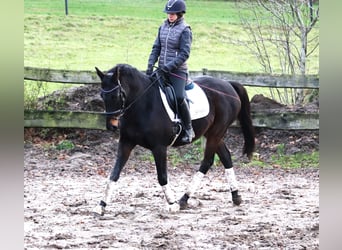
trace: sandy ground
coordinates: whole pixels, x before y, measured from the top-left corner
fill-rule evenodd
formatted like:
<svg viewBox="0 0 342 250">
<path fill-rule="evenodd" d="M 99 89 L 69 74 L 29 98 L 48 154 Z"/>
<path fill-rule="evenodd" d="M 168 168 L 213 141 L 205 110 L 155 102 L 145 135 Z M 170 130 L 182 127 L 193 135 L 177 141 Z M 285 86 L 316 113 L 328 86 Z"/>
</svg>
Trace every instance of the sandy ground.
<svg viewBox="0 0 342 250">
<path fill-rule="evenodd" d="M 155 167 L 147 161 L 130 159 L 124 169 L 106 213 L 103 217 L 93 217 L 92 210 L 102 197 L 108 173 L 115 159 L 113 142 L 97 143 L 90 148 L 85 146 L 87 150 L 59 151 L 49 149 L 41 140 L 40 143 L 25 143 L 24 190 L 24 236 L 25 249 L 213 249 L 319 249 L 319 172 L 317 168 L 304 168 L 292 170 L 286 170 L 276 167 L 264 168 L 235 166 L 243 202 L 240 206 L 234 206 L 225 181 L 223 167 L 213 167 L 204 178 L 201 186 L 194 198 L 190 199 L 190 207 L 177 213 L 168 213 L 163 193 L 157 182 Z M 170 184 L 180 199 L 198 166 L 169 167 Z"/>
</svg>

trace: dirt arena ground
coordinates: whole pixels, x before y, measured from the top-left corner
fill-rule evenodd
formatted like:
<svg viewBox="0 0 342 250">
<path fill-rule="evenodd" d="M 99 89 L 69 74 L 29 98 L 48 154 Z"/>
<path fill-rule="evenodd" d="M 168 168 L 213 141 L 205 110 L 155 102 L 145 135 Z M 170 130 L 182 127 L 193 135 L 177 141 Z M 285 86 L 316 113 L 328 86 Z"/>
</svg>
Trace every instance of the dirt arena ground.
<svg viewBox="0 0 342 250">
<path fill-rule="evenodd" d="M 191 200 L 189 209 L 173 214 L 166 211 L 166 203 L 157 181 L 154 165 L 149 161 L 143 160 L 139 155 L 147 153 L 138 148 L 125 167 L 111 202 L 107 207 L 107 212 L 103 217 L 97 218 L 93 217 L 92 210 L 102 197 L 107 177 L 115 159 L 115 138 L 111 138 L 106 131 L 93 131 L 92 133 L 82 132 L 85 141 L 75 140 L 76 149 L 70 150 L 56 150 L 51 147 L 52 141 L 46 141 L 36 136 L 24 144 L 25 159 L 24 174 L 24 209 L 25 249 L 100 249 L 104 248 L 115 249 L 319 249 L 319 168 L 308 167 L 290 170 L 283 169 L 276 166 L 267 168 L 253 167 L 245 167 L 240 160 L 235 166 L 243 202 L 240 206 L 233 206 L 230 194 L 227 189 L 222 166 L 213 167 L 205 177 L 199 190 Z M 198 166 L 193 164 L 169 168 L 170 183 L 177 195 L 181 197 Z"/>
<path fill-rule="evenodd" d="M 148 154 L 143 148 L 135 148 L 123 171 L 106 213 L 103 217 L 93 217 L 92 210 L 102 197 L 108 174 L 115 160 L 116 155 L 117 135 L 108 131 L 61 129 L 57 130 L 37 129 L 25 129 L 24 156 L 24 249 L 196 249 L 319 249 L 319 168 L 310 166 L 294 169 L 285 169 L 272 164 L 268 167 L 246 166 L 246 160 L 241 155 L 241 136 L 235 128 L 226 136 L 226 142 L 232 153 L 236 175 L 239 182 L 243 203 L 239 206 L 233 206 L 227 187 L 222 166 L 214 166 L 204 178 L 201 186 L 190 201 L 189 208 L 176 213 L 171 213 L 166 210 L 166 204 L 162 190 L 158 184 L 155 167 L 148 158 Z M 285 153 L 308 152 L 318 149 L 319 131 L 275 131 L 258 129 L 257 134 L 258 156 L 265 161 L 275 154 L 279 144 L 285 144 Z M 169 179 L 173 189 L 180 199 L 199 164 L 182 164 L 174 167 L 169 161 Z M 71 149 L 56 149 L 56 145 L 63 140 L 71 141 L 75 146 Z M 88 105 L 99 104 L 98 99 L 91 102 L 84 102 Z M 189 149 L 185 147 L 179 151 L 181 155 Z M 78 103 L 81 99 L 71 96 Z M 82 91 L 90 96 L 89 91 Z"/>
</svg>

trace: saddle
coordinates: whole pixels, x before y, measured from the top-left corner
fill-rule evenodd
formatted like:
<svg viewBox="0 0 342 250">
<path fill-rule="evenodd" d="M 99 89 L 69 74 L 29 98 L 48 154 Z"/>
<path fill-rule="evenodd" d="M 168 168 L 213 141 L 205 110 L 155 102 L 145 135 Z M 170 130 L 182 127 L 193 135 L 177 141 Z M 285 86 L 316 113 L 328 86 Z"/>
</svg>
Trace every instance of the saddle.
<svg viewBox="0 0 342 250">
<path fill-rule="evenodd" d="M 186 94 L 186 98 L 189 104 L 190 115 L 192 120 L 202 118 L 208 115 L 209 111 L 209 104 L 208 99 L 206 95 L 202 89 L 195 82 L 191 81 L 185 86 Z M 178 115 L 177 117 L 178 111 L 178 107 L 176 101 L 176 96 L 173 88 L 171 84 L 157 71 L 156 74 L 151 76 L 153 79 L 158 81 L 161 98 L 165 109 L 171 121 L 175 122 L 175 123 L 179 122 Z"/>
<path fill-rule="evenodd" d="M 178 113 L 178 107 L 176 97 L 176 95 L 173 87 L 163 74 L 159 74 L 159 76 L 157 76 L 159 87 L 160 89 L 165 95 L 167 102 L 171 109 L 175 114 L 176 116 Z"/>
</svg>

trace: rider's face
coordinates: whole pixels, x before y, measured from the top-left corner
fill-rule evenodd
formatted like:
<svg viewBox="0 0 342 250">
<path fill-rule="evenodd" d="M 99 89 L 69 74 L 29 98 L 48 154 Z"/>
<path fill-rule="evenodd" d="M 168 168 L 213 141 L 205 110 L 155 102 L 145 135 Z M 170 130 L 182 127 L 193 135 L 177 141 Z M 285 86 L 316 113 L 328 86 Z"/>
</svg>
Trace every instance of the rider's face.
<svg viewBox="0 0 342 250">
<path fill-rule="evenodd" d="M 171 22 L 172 23 L 176 21 L 178 17 L 176 13 L 168 13 L 167 15 L 169 22 Z"/>
</svg>

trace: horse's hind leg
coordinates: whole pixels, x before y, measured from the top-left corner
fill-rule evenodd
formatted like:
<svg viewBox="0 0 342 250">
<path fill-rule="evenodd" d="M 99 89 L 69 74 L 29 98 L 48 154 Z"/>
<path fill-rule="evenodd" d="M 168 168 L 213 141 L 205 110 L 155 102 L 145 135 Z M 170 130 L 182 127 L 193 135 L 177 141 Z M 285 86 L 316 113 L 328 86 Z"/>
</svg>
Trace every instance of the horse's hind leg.
<svg viewBox="0 0 342 250">
<path fill-rule="evenodd" d="M 232 200 L 235 205 L 240 205 L 242 201 L 241 197 L 238 193 L 238 185 L 233 167 L 230 152 L 223 141 L 221 140 L 218 146 L 217 153 L 218 154 L 221 161 L 224 166 L 225 170 L 225 174 L 228 182 L 229 188 L 232 194 Z"/>
<path fill-rule="evenodd" d="M 207 141 L 204 160 L 202 162 L 199 170 L 194 176 L 191 182 L 188 187 L 186 193 L 182 197 L 179 202 L 181 209 L 186 209 L 188 200 L 198 188 L 203 177 L 208 171 L 212 165 L 214 160 L 214 156 L 215 152 L 219 155 L 220 159 L 223 164 L 225 168 L 225 174 L 229 184 L 229 188 L 232 194 L 232 200 L 235 205 L 240 205 L 242 201 L 241 197 L 238 192 L 238 187 L 233 167 L 232 166 L 232 162 L 230 153 L 228 149 L 222 140 L 217 143 L 211 143 Z"/>
</svg>

